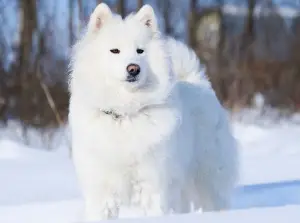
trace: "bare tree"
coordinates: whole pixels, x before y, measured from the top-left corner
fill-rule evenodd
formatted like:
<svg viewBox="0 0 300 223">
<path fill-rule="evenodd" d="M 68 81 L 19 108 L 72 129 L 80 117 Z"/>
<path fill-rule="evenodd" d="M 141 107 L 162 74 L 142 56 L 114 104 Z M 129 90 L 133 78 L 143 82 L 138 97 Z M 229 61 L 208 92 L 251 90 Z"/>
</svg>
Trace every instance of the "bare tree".
<svg viewBox="0 0 300 223">
<path fill-rule="evenodd" d="M 191 0 L 190 3 L 190 12 L 188 20 L 188 33 L 189 33 L 188 37 L 189 41 L 188 40 L 190 47 L 191 45 L 194 49 L 195 47 L 196 42 L 195 37 L 195 30 L 196 16 L 197 10 L 196 12 L 197 4 L 197 0 Z"/>
<path fill-rule="evenodd" d="M 82 0 L 77 0 L 78 8 L 79 16 L 79 20 L 80 24 L 79 28 L 80 32 L 83 28 L 84 24 L 84 9 Z"/>
<path fill-rule="evenodd" d="M 20 3 L 20 25 L 21 23 L 20 32 L 20 39 L 19 52 L 19 56 L 18 60 L 19 64 L 18 74 L 20 75 L 20 79 L 21 83 L 25 83 L 26 79 L 26 75 L 29 70 L 30 66 L 30 60 L 32 51 L 33 41 L 33 35 L 37 27 L 37 17 L 36 0 L 21 0 Z"/>
<path fill-rule="evenodd" d="M 71 46 L 73 44 L 74 40 L 74 30 L 73 26 L 74 16 L 74 2 L 75 4 L 74 0 L 69 0 L 69 46 Z"/>
<path fill-rule="evenodd" d="M 161 13 L 164 19 L 163 22 L 164 22 L 164 26 L 165 34 L 167 35 L 174 36 L 174 28 L 175 28 L 172 23 L 173 22 L 174 24 L 174 19 L 173 15 L 174 11 L 173 10 L 177 7 L 173 5 L 176 4 L 170 0 L 166 0 L 162 1 L 161 0 L 157 0 L 156 3 L 159 9 L 160 9 L 160 13 Z"/>
<path fill-rule="evenodd" d="M 121 15 L 122 17 L 123 19 L 126 13 L 126 7 L 125 0 L 119 0 L 117 5 L 116 8 L 117 13 Z"/>
<path fill-rule="evenodd" d="M 137 3 L 138 9 L 139 9 L 144 5 L 144 1 L 142 0 L 137 0 L 138 5 Z"/>
<path fill-rule="evenodd" d="M 20 86 L 20 92 L 19 102 L 16 109 L 22 111 L 21 115 L 26 119 L 25 117 L 27 117 L 30 107 L 28 104 L 29 99 L 30 101 L 30 96 L 27 94 L 29 86 L 29 80 L 28 78 L 32 68 L 32 62 L 33 54 L 32 56 L 33 48 L 33 35 L 36 30 L 37 26 L 37 15 L 36 0 L 22 0 L 19 2 L 20 6 L 20 38 L 17 63 L 18 63 L 17 75 L 18 77 L 18 86 Z"/>
<path fill-rule="evenodd" d="M 170 19 L 171 11 L 171 7 L 172 3 L 168 0 L 164 0 L 163 3 L 163 8 L 164 20 L 165 32 L 167 35 L 171 35 L 173 31 L 173 28 L 171 24 L 171 17 Z"/>
<path fill-rule="evenodd" d="M 244 29 L 243 34 L 243 41 L 241 47 L 242 52 L 247 47 L 254 41 L 255 37 L 255 33 L 254 28 L 255 28 L 254 13 L 255 7 L 257 3 L 257 0 L 248 0 L 248 11 L 247 15 Z"/>
</svg>

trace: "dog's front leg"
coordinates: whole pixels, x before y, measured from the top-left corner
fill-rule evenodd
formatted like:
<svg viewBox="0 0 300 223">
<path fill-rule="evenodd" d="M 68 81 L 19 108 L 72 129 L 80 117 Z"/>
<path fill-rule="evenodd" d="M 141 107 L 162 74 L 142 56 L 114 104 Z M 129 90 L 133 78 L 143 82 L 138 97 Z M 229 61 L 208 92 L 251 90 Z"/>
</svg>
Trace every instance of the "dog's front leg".
<svg viewBox="0 0 300 223">
<path fill-rule="evenodd" d="M 179 197 L 179 192 L 180 191 L 175 188 L 170 188 L 171 185 L 164 187 L 164 186 L 160 188 L 154 187 L 153 186 L 153 185 L 147 183 L 143 183 L 141 186 L 140 193 L 140 204 L 142 208 L 143 212 L 145 216 L 149 216 L 166 215 L 171 214 L 177 211 L 180 204 Z"/>
<path fill-rule="evenodd" d="M 120 201 L 117 195 L 111 192 L 111 191 L 104 188 L 100 186 L 101 187 L 94 187 L 84 188 L 85 209 L 85 213 L 84 215 L 85 221 L 96 221 L 110 219 L 115 219 L 119 216 Z"/>
<path fill-rule="evenodd" d="M 89 157 L 84 159 L 78 159 L 82 157 L 76 156 L 78 157 L 74 157 L 75 164 L 84 200 L 84 221 L 96 221 L 117 218 L 119 213 L 119 207 L 121 202 L 120 197 L 120 188 L 122 187 L 121 183 L 122 181 L 119 176 L 116 172 L 110 171 L 109 172 L 110 168 L 105 168 L 97 163 L 93 162 L 94 160 Z"/>
<path fill-rule="evenodd" d="M 120 201 L 117 194 L 113 193 L 111 190 L 111 188 L 107 188 L 105 184 L 100 185 L 102 184 L 96 186 L 96 183 L 95 185 L 91 185 L 84 187 L 83 191 L 84 195 L 85 205 L 85 213 L 84 215 L 85 221 L 96 221 L 110 219 L 115 219 L 118 217 L 119 213 Z"/>
<path fill-rule="evenodd" d="M 178 207 L 181 203 L 181 196 L 180 183 L 176 179 L 173 174 L 169 173 L 168 168 L 163 165 L 160 165 L 154 162 L 152 163 L 155 165 L 146 165 L 150 163 L 144 162 L 140 168 L 139 183 L 136 187 L 136 194 L 138 194 L 138 198 L 140 205 L 143 210 L 145 216 L 153 216 L 170 214 L 177 211 Z"/>
</svg>

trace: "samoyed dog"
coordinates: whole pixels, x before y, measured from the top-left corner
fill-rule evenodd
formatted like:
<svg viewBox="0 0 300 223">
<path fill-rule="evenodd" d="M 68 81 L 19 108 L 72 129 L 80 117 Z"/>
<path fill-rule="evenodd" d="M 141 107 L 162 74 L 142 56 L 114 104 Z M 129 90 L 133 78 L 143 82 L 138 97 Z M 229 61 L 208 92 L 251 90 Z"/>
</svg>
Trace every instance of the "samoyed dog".
<svg viewBox="0 0 300 223">
<path fill-rule="evenodd" d="M 151 6 L 145 5 L 137 13 L 129 15 L 124 19 L 113 13 L 107 5 L 103 3 L 98 5 L 92 14 L 85 33 L 75 46 L 71 63 L 70 86 L 71 97 L 69 118 L 72 137 L 73 160 L 85 203 L 85 220 L 94 221 L 119 217 L 120 206 L 129 205 L 140 208 L 146 216 L 177 213 L 186 213 L 194 210 L 213 211 L 227 210 L 230 206 L 230 198 L 237 176 L 237 153 L 235 141 L 231 133 L 225 111 L 220 104 L 210 86 L 209 81 L 200 75 L 200 65 L 195 53 L 184 44 L 173 39 L 164 37 L 159 31 L 156 16 Z"/>
</svg>

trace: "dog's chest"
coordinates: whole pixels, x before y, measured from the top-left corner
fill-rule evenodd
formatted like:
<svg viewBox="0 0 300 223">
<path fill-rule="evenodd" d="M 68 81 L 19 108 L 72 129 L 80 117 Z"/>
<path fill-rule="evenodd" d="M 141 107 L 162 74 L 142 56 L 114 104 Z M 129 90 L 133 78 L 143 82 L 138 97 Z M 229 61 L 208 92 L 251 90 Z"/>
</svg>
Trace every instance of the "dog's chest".
<svg viewBox="0 0 300 223">
<path fill-rule="evenodd" d="M 131 159 L 131 162 L 144 156 L 152 150 L 156 148 L 167 147 L 171 140 L 172 141 L 177 130 L 178 120 L 177 116 L 172 112 L 168 110 L 163 110 L 145 114 L 141 114 L 132 118 L 122 118 L 116 119 L 108 115 L 103 115 L 86 121 L 83 128 L 81 130 L 84 137 L 85 144 L 92 149 L 95 154 L 100 156 L 111 163 L 112 159 L 115 162 L 127 162 Z"/>
</svg>

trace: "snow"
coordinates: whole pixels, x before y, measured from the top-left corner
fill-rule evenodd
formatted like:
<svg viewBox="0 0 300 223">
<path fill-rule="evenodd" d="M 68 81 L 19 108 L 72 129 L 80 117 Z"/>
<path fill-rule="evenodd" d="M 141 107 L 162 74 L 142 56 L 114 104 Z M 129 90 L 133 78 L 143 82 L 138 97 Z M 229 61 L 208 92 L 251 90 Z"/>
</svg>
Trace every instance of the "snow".
<svg viewBox="0 0 300 223">
<path fill-rule="evenodd" d="M 292 118 L 287 118 L 275 121 L 269 118 L 258 118 L 252 113 L 247 113 L 233 119 L 233 131 L 240 144 L 241 168 L 241 174 L 240 181 L 233 198 L 233 210 L 219 213 L 195 213 L 165 217 L 151 218 L 143 218 L 143 222 L 170 222 L 175 223 L 179 222 L 232 223 L 243 221 L 243 223 L 264 222 L 270 222 L 274 223 L 281 222 L 300 222 L 300 132 L 299 115 Z M 9 129 L 0 128 L 0 222 L 10 223 L 71 222 L 79 222 L 82 215 L 83 204 L 74 169 L 66 148 L 66 143 L 61 141 L 63 137 L 53 136 L 55 143 L 50 140 L 53 148 L 44 149 L 43 141 L 34 129 L 28 133 L 27 147 L 19 137 L 13 137 L 12 130 L 17 131 L 15 124 Z M 121 216 L 126 218 L 120 222 L 140 222 L 142 219 L 132 219 L 137 210 L 132 210 L 124 208 L 121 212 Z"/>
<path fill-rule="evenodd" d="M 201 215 L 197 214 L 189 214 L 178 216 L 174 216 L 166 218 L 167 217 L 145 219 L 142 223 L 164 223 L 168 222 L 177 223 L 186 223 L 184 222 L 193 223 L 200 223 L 198 222 L 207 223 L 218 223 L 216 222 L 225 223 L 241 222 L 246 223 L 260 222 L 275 223 L 283 223 L 287 222 L 286 216 L 288 216 L 288 223 L 299 223 L 300 218 L 299 207 L 293 206 L 278 208 L 269 209 L 271 208 L 259 209 L 253 209 L 245 211 L 233 212 L 234 211 L 229 212 L 225 212 L 218 214 L 210 213 Z M 128 223 L 137 223 L 142 221 L 140 219 L 136 220 L 133 220 L 124 220 L 121 222 Z"/>
</svg>

